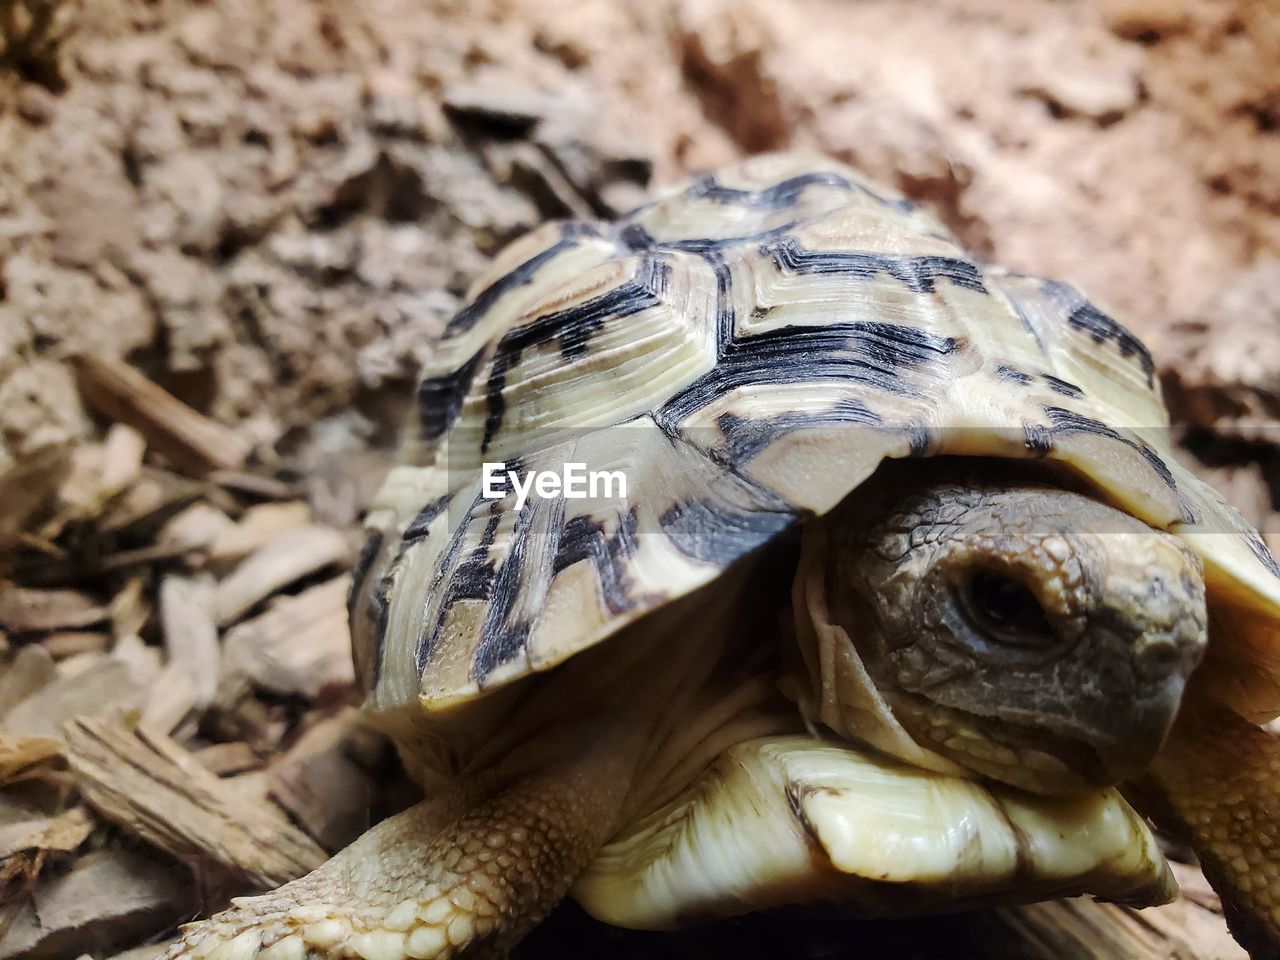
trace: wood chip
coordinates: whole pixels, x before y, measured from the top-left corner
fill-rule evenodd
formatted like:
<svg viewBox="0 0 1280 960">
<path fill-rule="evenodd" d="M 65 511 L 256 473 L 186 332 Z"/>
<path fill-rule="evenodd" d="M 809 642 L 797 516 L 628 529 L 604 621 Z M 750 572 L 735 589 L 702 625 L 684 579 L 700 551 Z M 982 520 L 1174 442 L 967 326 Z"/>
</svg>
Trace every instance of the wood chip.
<svg viewBox="0 0 1280 960">
<path fill-rule="evenodd" d="M 193 680 L 185 665 L 179 662 L 170 662 L 164 666 L 145 696 L 142 712 L 142 723 L 152 729 L 165 734 L 172 733 L 198 706 L 198 697 Z"/>
<path fill-rule="evenodd" d="M 1151 922 L 1152 915 L 1170 907 L 1140 911 L 1081 898 L 1051 901 L 993 911 L 992 918 L 1003 928 L 993 938 L 994 942 L 1013 946 L 1020 942 L 1023 950 L 1012 949 L 1009 955 L 1036 959 L 1091 960 L 1095 958 L 1139 958 L 1166 957 L 1181 960 L 1247 960 L 1246 954 L 1232 943 L 1222 927 L 1225 944 L 1214 940 L 1203 942 L 1190 929 L 1173 924 Z M 1212 914 L 1205 915 L 1212 923 Z"/>
<path fill-rule="evenodd" d="M 111 637 L 107 633 L 91 631 L 62 631 L 46 635 L 39 643 L 56 661 L 80 654 L 105 652 L 110 645 Z"/>
<path fill-rule="evenodd" d="M 112 651 L 112 656 L 126 663 L 129 667 L 131 679 L 140 688 L 145 688 L 157 680 L 162 668 L 162 659 L 160 650 L 143 642 L 136 634 L 131 634 L 119 639 Z"/>
<path fill-rule="evenodd" d="M 213 702 L 216 693 L 221 653 L 215 616 L 215 584 L 209 576 L 191 577 L 170 574 L 162 580 L 159 590 L 160 621 L 169 662 L 186 671 L 194 698 L 194 707 L 203 709 Z"/>
<path fill-rule="evenodd" d="M 369 828 L 372 787 L 369 776 L 347 753 L 348 742 L 362 733 L 358 709 L 348 708 L 335 715 L 322 720 L 305 733 L 270 770 L 270 792 L 320 844 L 333 853 L 344 847 Z"/>
<path fill-rule="evenodd" d="M 256 473 L 236 471 L 216 471 L 209 474 L 207 478 L 210 482 L 231 491 L 270 500 L 286 500 L 297 496 L 298 492 L 295 485 L 275 478 Z"/>
<path fill-rule="evenodd" d="M 447 88 L 442 99 L 443 109 L 454 118 L 476 122 L 503 134 L 513 136 L 525 135 L 539 122 L 563 109 L 565 97 L 530 90 L 527 84 L 491 83 L 457 83 Z"/>
<path fill-rule="evenodd" d="M 112 945 L 120 945 L 179 919 L 194 907 L 190 880 L 182 866 L 163 863 L 139 850 L 111 849 L 92 853 L 79 859 L 69 873 L 37 887 L 30 903 L 21 910 L 0 945 L 0 958 L 23 956 L 70 957 L 89 951 L 98 953 Z"/>
<path fill-rule="evenodd" d="M 210 504 L 202 501 L 193 504 L 175 515 L 162 526 L 157 536 L 156 546 L 180 554 L 188 551 L 205 550 L 221 537 L 225 537 L 237 528 L 237 524 L 221 510 Z"/>
<path fill-rule="evenodd" d="M 232 871 L 258 887 L 272 887 L 307 872 L 325 859 L 325 852 L 295 826 L 272 803 L 248 804 L 244 796 L 202 766 L 193 756 L 166 737 L 132 725 L 118 715 L 106 721 L 80 717 L 66 726 L 68 759 L 84 798 L 103 816 L 154 845 L 180 858 L 194 857 Z"/>
<path fill-rule="evenodd" d="M 61 755 L 61 744 L 58 740 L 44 737 L 16 735 L 4 731 L 0 736 L 0 785 L 18 778 L 37 765 Z"/>
<path fill-rule="evenodd" d="M 222 626 L 234 623 L 264 599 L 296 580 L 330 567 L 345 564 L 349 559 L 349 546 L 345 536 L 333 528 L 314 525 L 284 533 L 251 555 L 218 585 L 216 599 L 217 621 Z"/>
<path fill-rule="evenodd" d="M 59 526 L 67 520 L 96 517 L 108 502 L 140 478 L 146 442 L 140 433 L 127 425 L 116 423 L 110 427 L 102 444 L 85 444 L 73 452 L 70 472 L 58 490 Z M 56 529 L 45 527 L 47 533 L 56 534 Z"/>
<path fill-rule="evenodd" d="M 511 152 L 511 173 L 513 182 L 535 199 L 540 209 L 551 215 L 585 219 L 593 218 L 594 212 L 589 203 L 564 174 L 546 154 L 532 143 L 522 141 L 508 145 Z"/>
<path fill-rule="evenodd" d="M 95 822 L 85 806 L 76 806 L 55 816 L 8 823 L 0 827 L 0 860 L 24 851 L 39 851 L 61 853 L 75 851 L 92 832 Z"/>
<path fill-rule="evenodd" d="M 229 630 L 224 638 L 222 683 L 230 690 L 246 681 L 256 688 L 280 694 L 299 695 L 313 699 L 327 690 L 349 686 L 355 682 L 346 607 L 346 598 L 351 576 L 343 575 L 297 595 L 278 600 L 263 614 Z"/>
<path fill-rule="evenodd" d="M 123 587 L 118 591 L 111 601 L 110 614 L 113 635 L 118 643 L 122 638 L 139 635 L 150 618 L 151 612 L 151 605 L 146 592 L 147 580 L 144 574 L 138 573 L 130 576 Z"/>
<path fill-rule="evenodd" d="M 12 634 L 82 628 L 101 623 L 108 619 L 109 609 L 87 593 L 71 589 L 40 589 L 19 587 L 7 582 L 0 582 L 0 628 Z"/>
<path fill-rule="evenodd" d="M 97 715 L 119 706 L 136 706 L 141 700 L 142 688 L 134 679 L 129 664 L 114 655 L 100 655 L 92 667 L 70 676 L 60 677 L 23 700 L 4 715 L 5 732 L 13 735 L 56 738 L 67 720 L 79 714 Z"/>
<path fill-rule="evenodd" d="M 113 955 L 109 960 L 157 960 L 168 952 L 169 948 L 179 940 L 175 938 L 156 944 L 149 944 L 133 948 Z"/>
<path fill-rule="evenodd" d="M 114 500 L 97 520 L 96 526 L 100 532 L 117 534 L 134 531 L 151 523 L 162 523 L 185 506 L 200 498 L 206 492 L 203 484 L 168 471 L 147 468 L 140 479 Z"/>
<path fill-rule="evenodd" d="M 193 752 L 193 756 L 207 769 L 221 777 L 245 772 L 260 767 L 261 761 L 257 754 L 248 743 L 240 741 L 213 744 Z"/>
<path fill-rule="evenodd" d="M 307 503 L 299 501 L 255 505 L 247 510 L 237 523 L 230 528 L 219 533 L 209 545 L 210 561 L 218 564 L 228 564 L 237 562 L 288 532 L 308 526 L 312 521 L 312 511 Z"/>
<path fill-rule="evenodd" d="M 245 463 L 252 447 L 242 434 L 206 417 L 182 402 L 123 361 L 104 355 L 85 354 L 75 358 L 81 392 L 89 404 L 109 419 L 134 426 L 146 438 L 148 445 L 181 470 L 197 476 L 216 469 L 237 469 Z"/>
<path fill-rule="evenodd" d="M 19 703 L 56 679 L 58 675 L 58 669 L 50 653 L 41 646 L 31 645 L 20 650 L 0 677 L 0 718 Z"/>
</svg>

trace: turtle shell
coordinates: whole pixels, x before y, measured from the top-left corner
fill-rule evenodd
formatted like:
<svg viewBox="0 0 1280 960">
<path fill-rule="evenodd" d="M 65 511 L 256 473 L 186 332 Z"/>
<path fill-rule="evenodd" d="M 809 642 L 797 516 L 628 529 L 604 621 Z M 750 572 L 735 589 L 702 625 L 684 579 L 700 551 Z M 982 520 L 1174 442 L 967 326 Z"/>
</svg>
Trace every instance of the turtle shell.
<svg viewBox="0 0 1280 960">
<path fill-rule="evenodd" d="M 355 579 L 352 614 L 358 666 L 374 713 L 412 706 L 431 717 L 571 657 L 673 599 L 688 594 L 793 525 L 831 510 L 888 458 L 952 455 L 1043 460 L 1151 526 L 1182 536 L 1204 560 L 1213 620 L 1208 670 L 1220 696 L 1257 721 L 1280 713 L 1280 568 L 1254 530 L 1214 491 L 1177 463 L 1151 354 L 1137 338 L 1070 285 L 975 262 L 931 213 L 837 162 L 814 156 L 772 155 L 692 178 L 615 223 L 549 223 L 505 249 L 446 328 L 421 380 L 403 451 L 370 512 L 368 542 Z M 525 479 L 575 463 L 625 476 L 627 493 L 572 499 L 548 490 L 485 496 L 486 462 Z"/>
</svg>

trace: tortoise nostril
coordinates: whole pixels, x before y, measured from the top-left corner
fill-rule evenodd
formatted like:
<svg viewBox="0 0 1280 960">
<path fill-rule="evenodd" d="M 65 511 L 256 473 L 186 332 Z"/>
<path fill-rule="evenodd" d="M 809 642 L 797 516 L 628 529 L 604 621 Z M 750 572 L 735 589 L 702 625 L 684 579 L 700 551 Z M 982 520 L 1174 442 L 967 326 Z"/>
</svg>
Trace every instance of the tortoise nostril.
<svg viewBox="0 0 1280 960">
<path fill-rule="evenodd" d="M 1195 661 L 1194 657 L 1190 656 L 1187 644 L 1180 642 L 1177 637 L 1166 634 L 1140 638 L 1134 648 L 1134 665 L 1139 678 L 1149 682 L 1160 682 L 1179 674 L 1184 678 L 1190 673 Z"/>
</svg>

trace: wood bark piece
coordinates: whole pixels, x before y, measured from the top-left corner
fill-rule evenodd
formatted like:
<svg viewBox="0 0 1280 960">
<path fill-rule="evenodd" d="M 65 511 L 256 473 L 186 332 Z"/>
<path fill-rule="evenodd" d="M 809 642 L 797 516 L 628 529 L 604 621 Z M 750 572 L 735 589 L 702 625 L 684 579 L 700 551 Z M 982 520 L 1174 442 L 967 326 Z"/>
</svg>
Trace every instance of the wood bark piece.
<svg viewBox="0 0 1280 960">
<path fill-rule="evenodd" d="M 237 524 L 221 510 L 210 504 L 201 501 L 193 504 L 169 519 L 161 528 L 156 539 L 156 548 L 179 554 L 190 551 L 207 550 L 214 542 L 237 528 Z"/>
<path fill-rule="evenodd" d="M 63 629 L 78 629 L 101 623 L 108 619 L 109 609 L 87 593 L 71 589 L 44 589 L 19 587 L 9 582 L 0 582 L 0 627 L 9 633 L 44 632 Z"/>
<path fill-rule="evenodd" d="M 346 603 L 351 576 L 343 575 L 295 596 L 279 599 L 264 613 L 229 630 L 224 639 L 222 684 L 229 690 L 246 682 L 256 688 L 282 694 L 299 695 L 313 699 L 324 691 L 351 685 L 355 681 Z"/>
<path fill-rule="evenodd" d="M 198 696 L 192 679 L 184 664 L 177 662 L 170 662 L 163 667 L 154 681 L 150 686 L 143 703 L 141 722 L 155 731 L 167 734 L 172 733 L 197 707 Z"/>
<path fill-rule="evenodd" d="M 1093 960 L 1104 957 L 1115 960 L 1143 960 L 1158 957 L 1180 960 L 1248 960 L 1247 954 L 1232 941 L 1220 921 L 1214 922 L 1222 936 L 1205 939 L 1202 930 L 1177 923 L 1163 922 L 1162 912 L 1189 902 L 1181 899 L 1170 906 L 1139 911 L 1082 898 L 1052 901 L 994 911 L 1003 929 L 993 942 L 1003 946 L 1020 943 L 1025 951 L 1009 955 L 1047 960 Z"/>
<path fill-rule="evenodd" d="M 0 732 L 0 784 L 16 779 L 35 766 L 60 755 L 62 747 L 61 742 L 52 738 L 16 735 L 6 732 Z"/>
<path fill-rule="evenodd" d="M 177 857 L 224 868 L 260 888 L 275 886 L 311 870 L 325 859 L 325 853 L 271 803 L 249 804 L 244 796 L 201 765 L 197 759 L 165 736 L 134 725 L 118 715 L 106 720 L 78 717 L 65 727 L 69 763 L 85 800 L 104 817 Z"/>
<path fill-rule="evenodd" d="M 145 437 L 150 447 L 163 455 L 180 470 L 196 475 L 202 475 L 214 469 L 237 469 L 245 463 L 251 450 L 250 442 L 241 434 L 204 416 L 169 393 L 123 361 L 103 355 L 85 355 L 75 358 L 81 391 L 87 402 L 107 418 L 133 426 Z"/>
<path fill-rule="evenodd" d="M 37 887 L 30 902 L 22 909 L 0 944 L 0 959 L 25 955 L 45 957 L 72 957 L 85 952 L 100 953 L 104 947 L 124 943 L 176 921 L 192 908 L 192 885 L 179 865 L 159 862 L 140 850 L 108 849 L 83 856 L 67 874 Z"/>
<path fill-rule="evenodd" d="M 262 763 L 257 754 L 248 743 L 241 741 L 233 741 L 224 743 L 216 743 L 193 752 L 193 756 L 204 767 L 220 777 L 241 773 L 257 768 Z"/>
<path fill-rule="evenodd" d="M 70 852 L 79 847 L 92 831 L 95 823 L 88 810 L 83 806 L 76 806 L 55 816 L 8 823 L 0 826 L 0 861 L 22 851 Z"/>
<path fill-rule="evenodd" d="M 93 631 L 60 631 L 41 638 L 40 644 L 56 661 L 87 653 L 103 653 L 110 647 L 111 638 L 109 634 Z"/>
<path fill-rule="evenodd" d="M 347 563 L 350 553 L 346 538 L 337 529 L 315 525 L 284 533 L 251 555 L 218 585 L 216 600 L 217 621 L 222 626 L 234 623 L 260 602 L 290 583 L 326 568 Z"/>
<path fill-rule="evenodd" d="M 3 724 L 6 734 L 57 738 L 65 722 L 74 716 L 82 714 L 94 715 L 106 712 L 120 706 L 134 706 L 141 700 L 142 688 L 136 681 L 128 664 L 114 655 L 102 655 L 93 663 L 73 675 L 60 677 L 22 701 L 4 715 Z"/>
<path fill-rule="evenodd" d="M 347 708 L 332 716 L 323 719 L 304 734 L 269 771 L 270 792 L 321 845 L 334 852 L 348 845 L 369 827 L 372 786 L 369 776 L 348 754 L 348 742 L 362 734 L 359 710 Z"/>
<path fill-rule="evenodd" d="M 147 579 L 144 575 L 135 573 L 129 577 L 124 586 L 116 593 L 111 602 L 110 613 L 113 634 L 118 644 L 123 638 L 140 635 L 152 612 L 150 600 L 147 594 Z"/>
<path fill-rule="evenodd" d="M 131 676 L 135 684 L 142 688 L 148 687 L 158 676 L 162 668 L 162 656 L 159 648 L 147 644 L 135 633 L 130 633 L 118 640 L 112 651 L 111 656 L 123 661 L 129 666 Z M 64 662 L 61 666 L 65 668 L 68 662 Z"/>
<path fill-rule="evenodd" d="M 148 944 L 123 951 L 112 956 L 109 960 L 156 960 L 166 954 L 171 945 L 177 942 L 176 936 L 173 940 L 169 940 L 156 944 Z"/>
<path fill-rule="evenodd" d="M 101 533 L 118 533 L 129 532 L 152 523 L 161 523 L 171 515 L 202 496 L 206 490 L 204 483 L 164 470 L 145 468 L 141 478 L 110 503 L 95 523 Z"/>
<path fill-rule="evenodd" d="M 213 580 L 208 576 L 196 577 L 169 575 L 162 580 L 159 590 L 160 621 L 169 662 L 182 668 L 188 675 L 196 709 L 207 707 L 215 699 L 221 654 L 215 615 L 215 589 Z"/>
<path fill-rule="evenodd" d="M 210 561 L 216 564 L 230 564 L 240 560 L 288 532 L 309 526 L 313 519 L 311 507 L 303 501 L 258 504 L 246 510 L 240 520 L 214 538 L 209 547 Z"/>
<path fill-rule="evenodd" d="M 81 446 L 73 452 L 70 471 L 58 491 L 58 517 L 53 525 L 44 527 L 45 535 L 55 535 L 67 521 L 96 517 L 109 501 L 137 480 L 141 474 L 146 444 L 141 434 L 125 424 L 117 423 L 110 427 L 102 443 Z"/>
<path fill-rule="evenodd" d="M 41 646 L 30 645 L 21 649 L 0 677 L 0 717 L 58 677 L 58 669 L 50 653 Z"/>
</svg>

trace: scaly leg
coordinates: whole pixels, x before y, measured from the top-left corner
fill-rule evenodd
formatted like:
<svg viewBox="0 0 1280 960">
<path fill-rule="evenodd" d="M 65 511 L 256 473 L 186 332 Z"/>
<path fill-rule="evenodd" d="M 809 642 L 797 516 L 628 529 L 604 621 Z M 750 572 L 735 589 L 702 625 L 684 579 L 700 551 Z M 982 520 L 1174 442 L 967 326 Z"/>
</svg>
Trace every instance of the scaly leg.
<svg viewBox="0 0 1280 960">
<path fill-rule="evenodd" d="M 1280 957 L 1280 739 L 1238 717 L 1235 713 L 1202 697 L 1188 697 L 1168 741 L 1152 766 L 1144 792 L 1154 787 L 1152 812 L 1158 820 L 1187 835 L 1200 858 L 1206 876 L 1220 895 L 1231 932 L 1256 960 Z"/>
<path fill-rule="evenodd" d="M 303 960 L 310 957 L 400 960 L 502 954 L 550 911 L 613 831 L 631 779 L 634 751 L 607 735 L 593 746 L 578 745 L 542 762 L 526 754 L 444 796 L 420 804 L 376 826 L 317 870 L 266 895 L 236 900 L 232 909 L 186 928 L 183 940 L 170 950 L 166 960 Z"/>
</svg>

